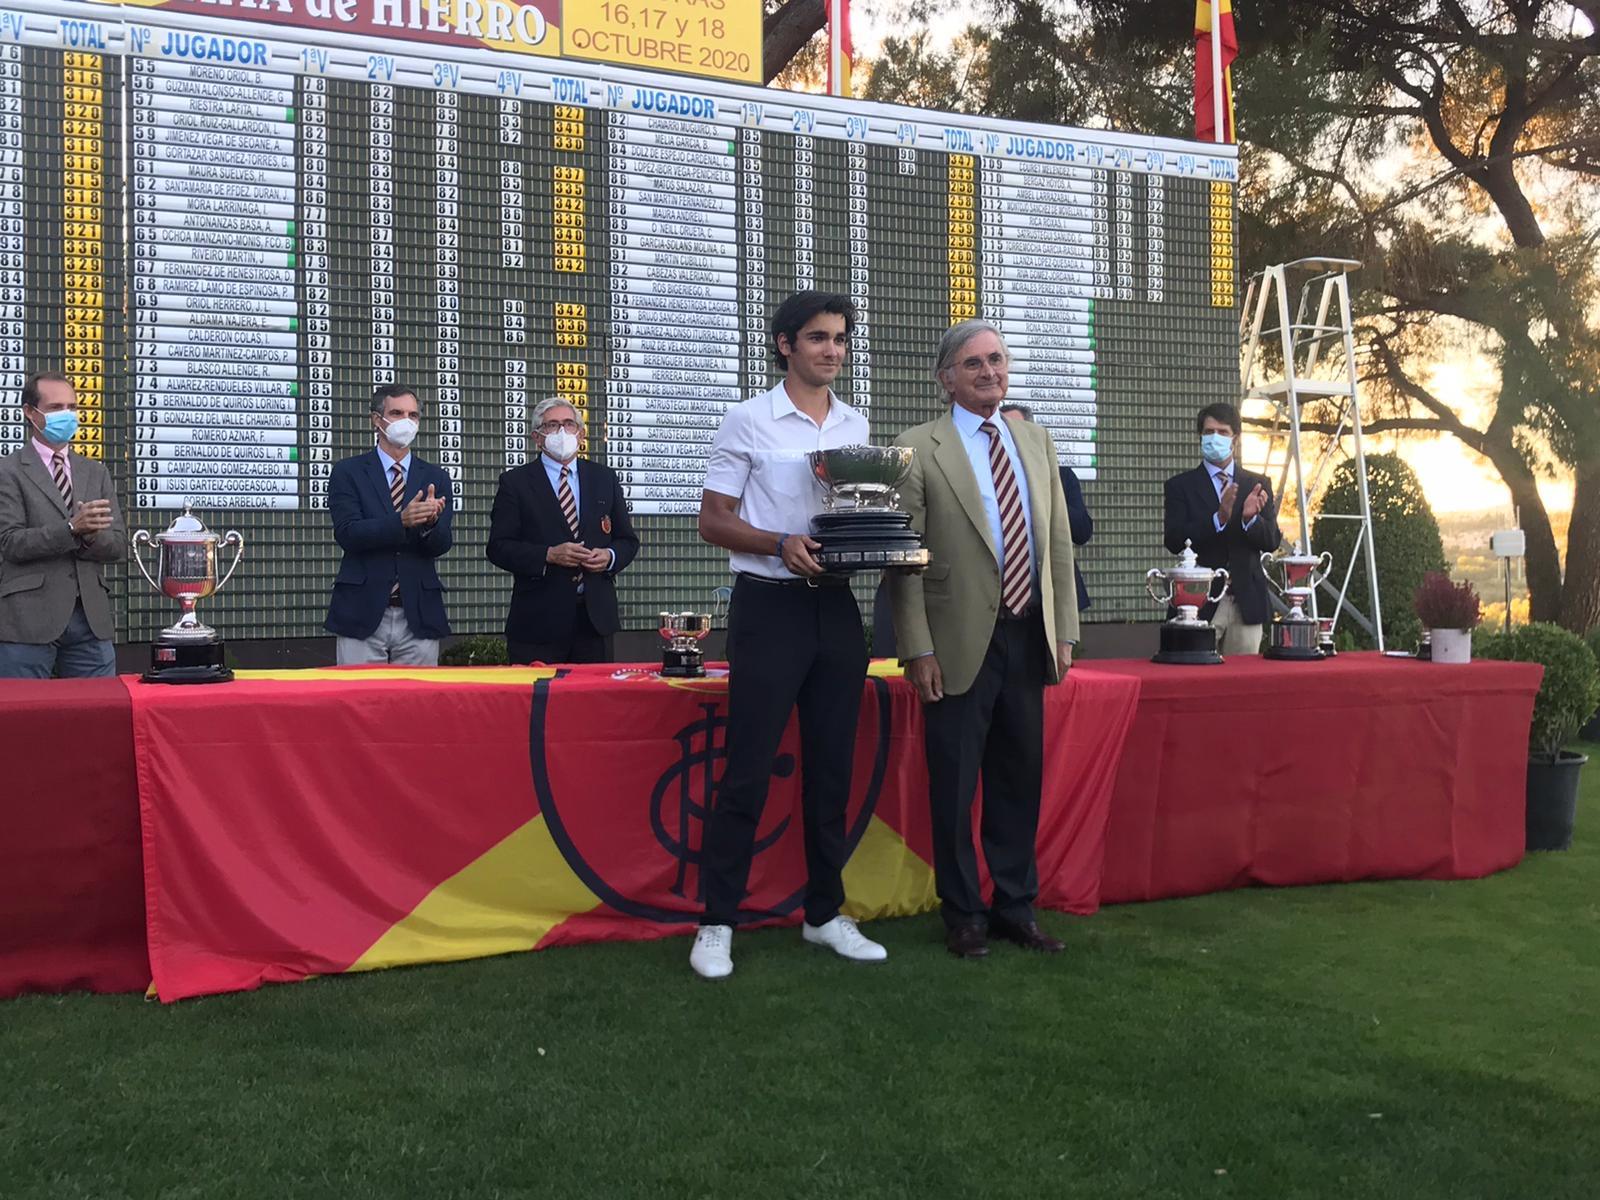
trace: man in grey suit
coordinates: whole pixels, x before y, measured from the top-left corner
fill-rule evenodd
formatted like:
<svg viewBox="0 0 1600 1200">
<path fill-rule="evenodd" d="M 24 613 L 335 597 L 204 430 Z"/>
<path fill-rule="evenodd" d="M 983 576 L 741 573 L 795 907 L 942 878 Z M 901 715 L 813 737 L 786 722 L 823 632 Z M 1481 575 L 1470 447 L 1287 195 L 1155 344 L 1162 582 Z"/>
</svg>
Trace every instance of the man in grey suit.
<svg viewBox="0 0 1600 1200">
<path fill-rule="evenodd" d="M 37 678 L 114 675 L 113 616 L 103 577 L 104 564 L 126 558 L 126 530 L 114 496 L 110 474 L 99 461 L 72 452 L 67 448 L 78 430 L 77 399 L 71 380 L 59 372 L 44 372 L 29 378 L 22 392 L 22 414 L 32 433 L 29 445 L 0 460 L 0 678 Z"/>
</svg>

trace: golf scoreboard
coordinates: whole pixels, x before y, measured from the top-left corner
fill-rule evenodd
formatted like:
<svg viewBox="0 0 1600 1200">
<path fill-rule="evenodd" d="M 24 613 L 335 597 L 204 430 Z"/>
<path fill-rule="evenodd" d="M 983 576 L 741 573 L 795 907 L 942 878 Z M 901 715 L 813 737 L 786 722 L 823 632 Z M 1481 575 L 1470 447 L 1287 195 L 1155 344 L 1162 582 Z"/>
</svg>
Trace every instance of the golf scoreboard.
<svg viewBox="0 0 1600 1200">
<path fill-rule="evenodd" d="M 761 88 L 758 0 L 538 0 L 183 0 L 125 5 L 37 0 L 0 13 L 0 453 L 25 444 L 18 394 L 28 373 L 62 369 L 76 382 L 82 423 L 75 447 L 111 467 L 130 527 L 160 531 L 185 505 L 216 531 L 239 528 L 250 547 L 234 581 L 205 610 L 230 638 L 317 636 L 338 556 L 326 507 L 332 463 L 372 446 L 369 402 L 375 385 L 402 382 L 422 400 L 420 452 L 451 475 L 455 546 L 440 563 L 458 632 L 498 631 L 511 581 L 483 558 L 489 511 L 500 474 L 534 456 L 530 409 L 548 396 L 568 399 L 587 423 L 587 454 L 617 470 L 644 548 L 619 583 L 628 628 L 654 628 L 658 609 L 704 609 L 728 578 L 725 554 L 700 544 L 694 530 L 709 445 L 724 411 L 777 381 L 768 321 L 785 296 L 808 287 L 847 294 L 859 312 L 847 368 L 834 386 L 884 441 L 941 411 L 932 354 L 951 322 L 985 317 L 1003 329 L 1012 354 L 1010 398 L 1028 405 L 1085 487 L 1100 528 L 1085 563 L 1104 617 L 1154 616 L 1138 598 L 1144 567 L 1159 562 L 1160 477 L 1193 461 L 1192 413 L 1204 402 L 1237 398 L 1234 149 L 1116 132 L 1030 125 Z M 171 619 L 170 605 L 125 570 L 117 590 L 121 635 L 136 641 Z"/>
</svg>

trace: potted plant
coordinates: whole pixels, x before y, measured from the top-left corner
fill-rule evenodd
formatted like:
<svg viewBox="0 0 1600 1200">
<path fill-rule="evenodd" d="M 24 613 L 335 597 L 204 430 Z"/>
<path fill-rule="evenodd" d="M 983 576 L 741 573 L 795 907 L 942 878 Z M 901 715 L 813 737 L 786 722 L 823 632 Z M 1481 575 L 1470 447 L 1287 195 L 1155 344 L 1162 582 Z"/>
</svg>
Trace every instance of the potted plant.
<svg viewBox="0 0 1600 1200">
<path fill-rule="evenodd" d="M 1466 663 L 1471 661 L 1472 633 L 1481 620 L 1481 607 L 1477 593 L 1470 582 L 1454 583 L 1443 572 L 1428 572 L 1413 597 L 1414 609 L 1423 626 L 1431 632 L 1431 659 L 1439 663 Z"/>
<path fill-rule="evenodd" d="M 1579 772 L 1588 759 L 1586 755 L 1564 749 L 1600 701 L 1600 666 L 1584 641 L 1568 630 L 1550 623 L 1533 623 L 1481 640 L 1478 649 L 1481 658 L 1542 663 L 1545 672 L 1534 702 L 1527 774 L 1526 845 L 1528 850 L 1563 850 L 1570 847 L 1575 820 Z"/>
<path fill-rule="evenodd" d="M 1597 709 L 1580 731 L 1580 736 L 1589 741 L 1600 741 L 1600 709 Z M 1600 665 L 1600 625 L 1588 633 L 1587 644 Z"/>
</svg>

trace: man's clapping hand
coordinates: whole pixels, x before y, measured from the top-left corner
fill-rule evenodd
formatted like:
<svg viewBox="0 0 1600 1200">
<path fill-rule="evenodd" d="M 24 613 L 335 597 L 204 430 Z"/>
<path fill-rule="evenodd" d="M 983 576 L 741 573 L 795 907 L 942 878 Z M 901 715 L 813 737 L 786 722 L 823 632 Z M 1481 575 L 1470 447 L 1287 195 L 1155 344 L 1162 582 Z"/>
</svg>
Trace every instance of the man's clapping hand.
<svg viewBox="0 0 1600 1200">
<path fill-rule="evenodd" d="M 430 484 L 424 493 L 421 489 L 401 511 L 402 524 L 409 528 L 434 524 L 443 511 L 446 502 L 444 498 L 435 496 L 435 486 Z"/>
<path fill-rule="evenodd" d="M 70 524 L 71 531 L 78 536 L 88 536 L 109 529 L 112 523 L 111 501 L 104 499 L 100 499 L 77 503 Z"/>
</svg>

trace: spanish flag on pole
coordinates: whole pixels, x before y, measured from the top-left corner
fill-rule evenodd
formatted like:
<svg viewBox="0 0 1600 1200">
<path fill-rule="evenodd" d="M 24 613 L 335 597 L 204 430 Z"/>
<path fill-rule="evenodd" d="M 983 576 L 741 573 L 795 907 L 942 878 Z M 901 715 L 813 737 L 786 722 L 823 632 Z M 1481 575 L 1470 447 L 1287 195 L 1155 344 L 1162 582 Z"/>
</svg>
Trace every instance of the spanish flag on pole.
<svg viewBox="0 0 1600 1200">
<path fill-rule="evenodd" d="M 828 23 L 830 48 L 828 64 L 828 95 L 851 96 L 853 56 L 853 42 L 851 38 L 849 0 L 828 0 Z"/>
<path fill-rule="evenodd" d="M 1238 49 L 1231 0 L 1197 0 L 1195 20 L 1195 124 L 1197 141 L 1235 142 L 1231 70 Z"/>
</svg>

